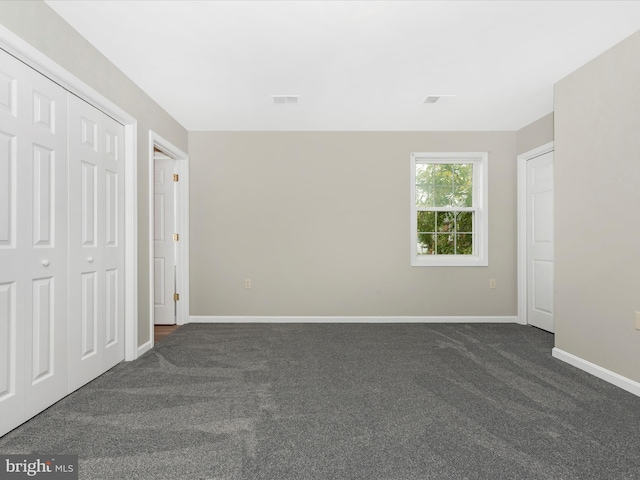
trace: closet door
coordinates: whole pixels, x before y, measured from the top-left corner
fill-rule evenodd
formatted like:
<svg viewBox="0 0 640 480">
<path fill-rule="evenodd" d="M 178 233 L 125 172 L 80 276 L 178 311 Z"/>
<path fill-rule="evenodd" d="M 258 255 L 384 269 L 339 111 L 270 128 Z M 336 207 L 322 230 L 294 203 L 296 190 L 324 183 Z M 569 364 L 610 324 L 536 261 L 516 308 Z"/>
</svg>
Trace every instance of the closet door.
<svg viewBox="0 0 640 480">
<path fill-rule="evenodd" d="M 0 382 L 0 435 L 62 398 L 67 392 L 67 127 L 67 93 L 60 87 L 4 52 L 0 51 L 0 263 Z"/>
<path fill-rule="evenodd" d="M 124 164 L 124 127 L 85 102 L 71 95 L 69 102 L 69 196 L 69 274 L 70 312 L 69 345 L 69 390 L 73 391 L 98 376 L 124 359 Z"/>
<path fill-rule="evenodd" d="M 27 283 L 26 318 L 26 365 L 25 406 L 27 418 L 33 416 L 68 394 L 67 328 L 68 314 L 68 247 L 67 128 L 67 91 L 40 74 L 28 69 L 30 74 L 26 102 L 28 114 L 28 138 L 24 138 L 22 159 L 26 161 L 26 176 L 28 185 L 23 186 L 25 192 L 27 261 L 26 265 Z"/>
<path fill-rule="evenodd" d="M 19 146 L 22 158 L 24 150 L 22 136 L 26 134 L 27 124 L 25 108 L 17 109 L 27 97 L 23 86 L 27 67 L 0 50 L 2 61 L 0 68 L 0 266 L 0 349 L 0 436 L 23 422 L 25 417 L 24 400 L 24 368 L 26 285 L 26 275 L 24 267 L 26 260 L 26 219 L 24 214 L 26 193 L 18 182 L 24 185 L 26 177 L 26 163 L 23 158 L 18 159 Z"/>
</svg>

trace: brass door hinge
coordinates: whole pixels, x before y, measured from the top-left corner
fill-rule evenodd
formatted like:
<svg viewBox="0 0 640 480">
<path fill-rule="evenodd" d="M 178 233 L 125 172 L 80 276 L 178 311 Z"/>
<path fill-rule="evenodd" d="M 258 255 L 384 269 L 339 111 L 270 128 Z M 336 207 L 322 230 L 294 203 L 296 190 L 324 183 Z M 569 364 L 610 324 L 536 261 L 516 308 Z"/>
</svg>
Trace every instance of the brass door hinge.
<svg viewBox="0 0 640 480">
<path fill-rule="evenodd" d="M 173 180 L 174 182 L 178 182 L 179 180 L 179 174 L 173 174 Z"/>
<path fill-rule="evenodd" d="M 174 302 L 180 301 L 179 300 L 179 295 L 178 293 L 174 293 Z"/>
<path fill-rule="evenodd" d="M 178 233 L 174 233 L 173 236 L 173 240 L 175 241 L 179 241 L 179 235 Z"/>
</svg>

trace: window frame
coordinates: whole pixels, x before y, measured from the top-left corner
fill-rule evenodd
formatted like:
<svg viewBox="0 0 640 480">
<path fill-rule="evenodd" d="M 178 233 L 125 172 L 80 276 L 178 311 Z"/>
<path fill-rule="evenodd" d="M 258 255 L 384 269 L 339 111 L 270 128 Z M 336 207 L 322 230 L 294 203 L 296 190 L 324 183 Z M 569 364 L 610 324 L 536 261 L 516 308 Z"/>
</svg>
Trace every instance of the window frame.
<svg viewBox="0 0 640 480">
<path fill-rule="evenodd" d="M 410 192 L 411 210 L 411 266 L 488 266 L 488 152 L 413 152 L 411 156 Z M 473 238 L 473 255 L 432 255 L 418 254 L 417 235 L 417 211 L 474 211 Z M 416 168 L 417 164 L 473 164 L 473 182 L 472 207 L 436 207 L 428 209 L 416 207 Z"/>
</svg>

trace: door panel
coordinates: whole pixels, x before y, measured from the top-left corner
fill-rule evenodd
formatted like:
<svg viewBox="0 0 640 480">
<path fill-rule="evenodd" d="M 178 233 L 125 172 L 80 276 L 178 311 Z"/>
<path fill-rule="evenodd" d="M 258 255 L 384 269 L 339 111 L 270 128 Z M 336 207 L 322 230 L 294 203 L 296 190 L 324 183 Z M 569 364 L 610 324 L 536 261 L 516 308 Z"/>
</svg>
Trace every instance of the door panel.
<svg viewBox="0 0 640 480">
<path fill-rule="evenodd" d="M 16 159 L 17 155 L 16 147 L 17 141 L 17 137 L 10 133 L 4 131 L 0 131 L 0 248 L 15 248 L 16 231 L 17 221 L 16 215 L 17 201 L 16 195 L 17 191 Z"/>
<path fill-rule="evenodd" d="M 110 247 L 117 247 L 118 243 L 118 212 L 119 214 L 118 207 L 119 199 L 118 176 L 117 172 L 113 172 L 108 170 L 106 172 L 105 198 L 106 210 L 106 221 L 105 244 Z"/>
<path fill-rule="evenodd" d="M 17 73 L 25 71 L 23 65 L 16 67 L 16 62 L 12 59 L 7 58 L 7 63 L 0 70 L 0 112 L 4 115 L 9 115 L 17 118 L 17 89 L 18 77 Z"/>
<path fill-rule="evenodd" d="M 16 326 L 15 303 L 15 292 L 13 283 L 0 284 L 0 352 L 4 352 L 0 357 L 0 399 L 11 392 L 12 374 L 11 376 L 12 354 L 14 349 L 11 340 L 14 335 Z"/>
<path fill-rule="evenodd" d="M 82 245 L 85 247 L 96 247 L 97 231 L 97 169 L 96 165 L 86 161 L 81 161 L 81 175 L 80 180 L 81 184 L 80 197 L 81 218 L 82 230 Z"/>
<path fill-rule="evenodd" d="M 55 134 L 55 117 L 56 101 L 50 98 L 45 94 L 37 90 L 33 90 L 33 107 L 34 125 L 43 129 L 44 131 Z M 62 108 L 63 105 L 58 104 L 58 108 Z"/>
<path fill-rule="evenodd" d="M 553 212 L 553 190 L 546 190 L 538 193 L 532 193 L 533 231 L 533 243 L 539 247 L 546 246 L 551 246 L 553 242 L 553 223 L 548 221 Z M 543 188 L 552 188 L 544 186 Z"/>
<path fill-rule="evenodd" d="M 166 283 L 165 278 L 165 259 L 156 257 L 154 260 L 154 303 L 156 310 L 162 308 L 166 307 L 166 302 L 165 287 Z M 162 320 L 156 316 L 155 323 L 157 324 Z"/>
<path fill-rule="evenodd" d="M 54 367 L 53 354 L 55 347 L 55 343 L 53 338 L 54 326 L 53 322 L 55 318 L 53 308 L 55 304 L 54 293 L 55 288 L 54 285 L 55 279 L 51 277 L 34 280 L 32 289 L 33 293 L 32 297 L 33 301 L 33 330 L 31 351 L 32 353 L 32 382 L 35 383 L 53 373 Z"/>
<path fill-rule="evenodd" d="M 554 269 L 553 186 L 553 151 L 527 161 L 527 310 L 527 319 L 528 323 L 548 331 L 554 332 L 554 312 L 553 307 Z"/>
<path fill-rule="evenodd" d="M 97 295 L 97 276 L 96 272 L 86 272 L 81 274 L 81 281 L 82 289 L 80 297 L 81 314 L 80 331 L 82 340 L 81 359 L 84 360 L 96 354 L 97 347 L 98 316 L 96 299 Z"/>
<path fill-rule="evenodd" d="M 56 201 L 54 196 L 55 190 L 55 172 L 56 166 L 54 162 L 54 152 L 48 149 L 38 145 L 34 145 L 33 158 L 33 191 L 34 195 L 33 212 L 33 242 L 34 246 L 43 247 L 53 247 L 52 241 L 54 236 L 53 225 L 54 210 Z"/>
<path fill-rule="evenodd" d="M 119 339 L 119 325 L 118 321 L 120 312 L 119 303 L 120 305 L 119 288 L 119 278 L 117 269 L 106 269 L 106 279 L 105 283 L 106 287 L 106 329 L 105 346 L 109 347 L 115 344 Z"/>
<path fill-rule="evenodd" d="M 533 310 L 552 315 L 553 313 L 553 263 L 548 261 L 534 260 L 532 263 L 533 271 L 534 287 L 533 292 L 534 296 L 531 300 Z"/>
</svg>

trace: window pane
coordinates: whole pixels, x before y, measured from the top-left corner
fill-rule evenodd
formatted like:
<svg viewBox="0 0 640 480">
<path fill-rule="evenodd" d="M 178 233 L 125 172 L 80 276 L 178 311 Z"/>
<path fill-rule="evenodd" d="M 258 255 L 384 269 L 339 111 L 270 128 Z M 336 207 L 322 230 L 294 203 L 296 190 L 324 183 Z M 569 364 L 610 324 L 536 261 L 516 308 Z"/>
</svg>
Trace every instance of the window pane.
<svg viewBox="0 0 640 480">
<path fill-rule="evenodd" d="M 473 245 L 472 234 L 458 234 L 456 240 L 456 254 L 461 255 L 473 255 Z"/>
<path fill-rule="evenodd" d="M 433 206 L 438 207 L 449 207 L 453 206 L 452 201 L 453 197 L 452 186 L 434 186 L 434 197 Z"/>
<path fill-rule="evenodd" d="M 454 185 L 461 186 L 471 186 L 473 177 L 473 164 L 454 164 L 453 167 L 454 181 Z"/>
<path fill-rule="evenodd" d="M 473 207 L 472 203 L 473 199 L 472 194 L 472 186 L 453 186 L 453 206 L 464 207 Z"/>
<path fill-rule="evenodd" d="M 435 185 L 439 185 L 444 186 L 444 185 L 451 186 L 453 183 L 453 165 L 449 164 L 433 164 L 433 176 Z"/>
<path fill-rule="evenodd" d="M 437 248 L 436 253 L 439 255 L 447 255 L 455 253 L 454 248 L 454 234 L 437 234 Z"/>
<path fill-rule="evenodd" d="M 426 212 L 422 211 L 417 213 L 417 232 L 435 232 L 435 212 Z"/>
<path fill-rule="evenodd" d="M 433 187 L 429 185 L 416 185 L 416 207 L 426 207 L 433 206 Z"/>
<path fill-rule="evenodd" d="M 434 164 L 416 164 L 416 184 L 431 185 L 434 183 L 433 176 Z"/>
<path fill-rule="evenodd" d="M 456 231 L 459 232 L 464 232 L 473 233 L 473 212 L 460 212 L 457 214 Z"/>
<path fill-rule="evenodd" d="M 430 254 L 435 254 L 435 234 L 418 234 L 417 252 L 419 255 Z"/>
<path fill-rule="evenodd" d="M 455 212 L 437 212 L 437 221 L 436 232 L 453 232 L 455 227 Z"/>
</svg>

